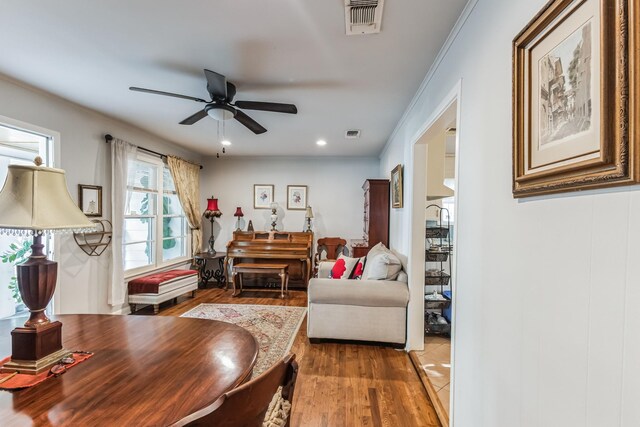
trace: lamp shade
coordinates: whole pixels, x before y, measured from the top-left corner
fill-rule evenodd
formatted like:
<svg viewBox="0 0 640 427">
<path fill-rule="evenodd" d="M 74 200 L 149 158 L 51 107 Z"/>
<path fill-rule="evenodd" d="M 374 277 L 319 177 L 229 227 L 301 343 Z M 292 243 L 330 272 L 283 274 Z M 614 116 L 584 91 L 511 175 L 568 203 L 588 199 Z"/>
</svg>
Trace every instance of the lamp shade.
<svg viewBox="0 0 640 427">
<path fill-rule="evenodd" d="M 207 209 L 205 210 L 214 211 L 219 211 L 218 204 L 218 199 L 214 198 L 207 199 L 208 203 L 207 204 Z"/>
<path fill-rule="evenodd" d="M 236 210 L 236 212 L 234 214 L 235 217 L 243 217 L 244 215 L 242 211 L 241 207 L 237 207 Z"/>
<path fill-rule="evenodd" d="M 218 200 L 219 199 L 211 197 L 212 198 L 207 199 L 207 207 L 203 214 L 204 217 L 208 219 L 217 218 L 222 216 L 222 212 L 219 210 L 218 205 Z"/>
<path fill-rule="evenodd" d="M 309 205 L 306 209 L 305 218 L 314 218 L 313 212 L 311 207 Z"/>
<path fill-rule="evenodd" d="M 67 190 L 65 174 L 64 170 L 37 166 L 10 165 L 4 185 L 0 193 L 0 228 L 5 229 L 45 231 L 68 230 L 80 230 L 93 229 L 96 225 L 90 221 L 75 204 Z"/>
</svg>

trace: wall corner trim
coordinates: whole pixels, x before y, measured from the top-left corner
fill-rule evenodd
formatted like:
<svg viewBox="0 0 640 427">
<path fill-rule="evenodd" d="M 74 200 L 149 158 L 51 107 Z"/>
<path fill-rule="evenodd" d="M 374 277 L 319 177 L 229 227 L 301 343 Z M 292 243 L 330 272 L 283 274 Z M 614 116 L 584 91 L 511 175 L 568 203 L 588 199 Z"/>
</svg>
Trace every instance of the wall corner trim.
<svg viewBox="0 0 640 427">
<path fill-rule="evenodd" d="M 397 133 L 404 123 L 420 97 L 427 87 L 454 42 L 477 4 L 479 0 L 469 0 L 456 22 L 431 66 L 428 71 L 414 96 L 389 137 L 378 158 L 382 159 L 390 147 Z"/>
</svg>

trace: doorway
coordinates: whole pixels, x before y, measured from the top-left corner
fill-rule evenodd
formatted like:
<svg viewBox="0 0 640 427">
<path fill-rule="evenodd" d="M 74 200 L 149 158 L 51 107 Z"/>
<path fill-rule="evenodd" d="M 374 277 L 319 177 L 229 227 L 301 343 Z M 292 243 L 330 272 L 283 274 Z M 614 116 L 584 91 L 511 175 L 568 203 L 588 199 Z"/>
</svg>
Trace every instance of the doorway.
<svg viewBox="0 0 640 427">
<path fill-rule="evenodd" d="M 458 198 L 459 130 L 459 106 L 460 84 L 458 84 L 435 112 L 415 139 L 413 152 L 412 237 L 411 247 L 413 262 L 411 266 L 411 285 L 412 295 L 420 295 L 420 299 L 412 297 L 415 303 L 409 317 L 414 325 L 413 331 L 416 337 L 420 333 L 421 344 L 417 350 L 410 351 L 410 357 L 433 403 L 442 424 L 448 427 L 452 421 L 453 395 L 453 373 L 455 357 L 455 326 L 457 229 L 456 216 Z"/>
</svg>

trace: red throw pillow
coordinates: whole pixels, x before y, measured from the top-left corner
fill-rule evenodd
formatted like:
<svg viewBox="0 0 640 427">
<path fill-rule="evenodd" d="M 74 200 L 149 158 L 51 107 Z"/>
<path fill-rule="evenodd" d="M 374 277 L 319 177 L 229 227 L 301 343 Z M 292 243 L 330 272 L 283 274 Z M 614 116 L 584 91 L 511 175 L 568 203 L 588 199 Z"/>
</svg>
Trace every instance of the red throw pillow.
<svg viewBox="0 0 640 427">
<path fill-rule="evenodd" d="M 360 280 L 363 274 L 365 262 L 366 262 L 366 255 L 365 257 L 361 257 L 357 262 L 351 275 L 350 279 Z"/>
<path fill-rule="evenodd" d="M 353 278 L 353 273 L 356 267 L 356 263 L 360 260 L 357 258 L 353 258 L 345 256 L 341 254 L 338 258 L 331 270 L 331 279 L 349 279 Z"/>
<path fill-rule="evenodd" d="M 331 271 L 331 278 L 334 279 L 341 279 L 344 274 L 346 270 L 346 266 L 345 261 L 344 259 L 338 259 L 335 263 Z"/>
</svg>

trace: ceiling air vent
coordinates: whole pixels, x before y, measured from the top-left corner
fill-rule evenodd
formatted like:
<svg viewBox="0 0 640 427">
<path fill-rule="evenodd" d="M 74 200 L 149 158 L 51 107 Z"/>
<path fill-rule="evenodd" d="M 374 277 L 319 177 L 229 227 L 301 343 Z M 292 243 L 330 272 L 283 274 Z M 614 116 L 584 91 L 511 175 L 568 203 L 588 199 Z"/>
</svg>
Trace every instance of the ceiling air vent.
<svg viewBox="0 0 640 427">
<path fill-rule="evenodd" d="M 384 0 L 345 0 L 345 11 L 346 35 L 358 35 L 380 33 Z"/>
<path fill-rule="evenodd" d="M 359 130 L 354 130 L 349 130 L 345 131 L 345 138 L 348 139 L 356 139 L 360 137 L 361 131 Z"/>
</svg>

